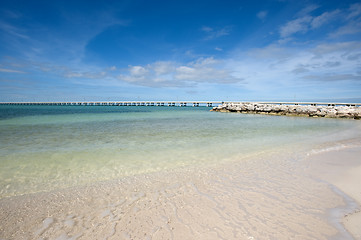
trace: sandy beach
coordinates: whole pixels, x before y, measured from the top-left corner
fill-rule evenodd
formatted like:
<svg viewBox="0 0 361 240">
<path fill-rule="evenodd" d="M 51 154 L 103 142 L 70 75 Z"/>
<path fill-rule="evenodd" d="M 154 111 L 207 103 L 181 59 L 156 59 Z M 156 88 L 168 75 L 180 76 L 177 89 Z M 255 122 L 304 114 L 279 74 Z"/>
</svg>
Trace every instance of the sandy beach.
<svg viewBox="0 0 361 240">
<path fill-rule="evenodd" d="M 281 0 L 241 1 L 146 1 L 142 0 L 122 1 L 51 1 L 1 0 L 0 9 L 0 240 L 361 240 L 361 0 L 333 1 L 289 1 Z"/>
<path fill-rule="evenodd" d="M 244 239 L 300 239 L 358 239 L 360 193 L 357 187 L 359 181 L 361 141 L 359 122 L 355 120 L 307 118 L 280 116 L 268 116 L 232 113 L 215 113 L 198 109 L 183 108 L 171 109 L 153 107 L 148 110 L 136 107 L 123 109 L 129 111 L 119 115 L 117 108 L 68 108 L 68 114 L 27 116 L 28 108 L 23 109 L 25 116 L 2 121 L 0 126 L 3 135 L 1 147 L 0 239 L 12 240 L 33 239 L 78 240 L 107 239 Z M 63 112 L 63 108 L 48 107 L 37 111 Z M 105 110 L 113 112 L 93 114 Z"/>
<path fill-rule="evenodd" d="M 360 201 L 360 192 L 357 188 L 361 168 L 359 162 L 361 148 L 343 148 L 343 149 L 314 152 L 306 158 L 298 152 L 281 153 L 277 151 L 260 153 L 240 162 L 230 162 L 206 168 L 185 168 L 167 172 L 142 175 L 125 178 L 118 181 L 108 181 L 93 185 L 7 198 L 0 200 L 0 230 L 2 239 L 353 239 L 349 233 L 344 230 L 342 222 L 356 239 L 361 239 L 357 227 L 360 223 L 360 217 L 357 213 L 358 206 L 352 203 L 352 199 Z M 330 183 L 352 198 L 346 200 L 344 195 L 335 192 Z M 337 160 L 341 158 L 346 160 L 342 164 Z"/>
<path fill-rule="evenodd" d="M 348 201 L 351 201 L 351 205 L 347 213 L 345 213 L 342 219 L 342 223 L 355 239 L 361 239 L 361 214 L 360 210 L 361 198 L 361 190 L 360 186 L 361 180 L 361 151 L 360 142 L 356 142 L 352 143 L 341 143 L 337 146 L 332 147 L 328 150 L 314 154 L 309 155 L 309 164 L 310 170 L 313 174 L 314 177 L 321 179 L 331 184 L 344 194 L 347 195 Z"/>
</svg>

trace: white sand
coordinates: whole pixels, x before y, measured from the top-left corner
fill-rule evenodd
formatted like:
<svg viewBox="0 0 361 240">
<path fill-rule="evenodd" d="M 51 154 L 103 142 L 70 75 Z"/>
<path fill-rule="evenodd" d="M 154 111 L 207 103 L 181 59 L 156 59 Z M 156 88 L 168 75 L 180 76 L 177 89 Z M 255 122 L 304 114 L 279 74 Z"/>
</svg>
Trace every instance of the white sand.
<svg viewBox="0 0 361 240">
<path fill-rule="evenodd" d="M 90 186 L 60 190 L 46 193 L 40 193 L 8 198 L 0 200 L 0 239 L 153 239 L 303 239 L 348 239 L 348 237 L 329 221 L 330 215 L 329 210 L 344 204 L 343 198 L 332 191 L 327 184 L 309 177 L 303 161 L 294 159 L 295 155 L 276 152 L 255 156 L 250 159 L 244 159 L 201 169 L 191 168 L 180 169 L 168 172 L 137 176 L 116 181 L 102 183 Z"/>
<path fill-rule="evenodd" d="M 309 160 L 311 172 L 316 176 L 332 184 L 355 201 L 358 205 L 356 208 L 350 209 L 350 212 L 346 213 L 342 221 L 347 230 L 350 232 L 355 239 L 361 239 L 361 214 L 360 210 L 361 198 L 361 147 L 357 146 L 358 144 L 355 146 L 350 148 L 346 147 L 342 149 L 336 149 L 318 154 L 312 155 Z"/>
</svg>

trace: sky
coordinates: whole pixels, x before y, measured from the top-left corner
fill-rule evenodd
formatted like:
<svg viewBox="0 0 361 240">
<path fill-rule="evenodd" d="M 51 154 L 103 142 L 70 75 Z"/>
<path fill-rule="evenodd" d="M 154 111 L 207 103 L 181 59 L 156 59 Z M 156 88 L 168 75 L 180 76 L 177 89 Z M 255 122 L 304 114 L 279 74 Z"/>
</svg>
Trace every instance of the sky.
<svg viewBox="0 0 361 240">
<path fill-rule="evenodd" d="M 159 1 L 155 0 L 81 1 L 34 0 L 30 1 L 2 0 L 0 4 L 0 101 L 94 101 L 179 100 L 264 101 L 336 101 L 361 102 L 361 1 L 338 0 L 318 1 L 286 0 L 223 1 L 206 0 Z"/>
</svg>

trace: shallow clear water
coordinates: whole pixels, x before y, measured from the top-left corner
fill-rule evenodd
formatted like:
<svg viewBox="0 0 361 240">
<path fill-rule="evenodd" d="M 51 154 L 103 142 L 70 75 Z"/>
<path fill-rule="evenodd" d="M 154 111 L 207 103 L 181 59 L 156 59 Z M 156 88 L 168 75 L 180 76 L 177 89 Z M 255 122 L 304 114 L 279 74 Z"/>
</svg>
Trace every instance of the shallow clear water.
<svg viewBox="0 0 361 240">
<path fill-rule="evenodd" d="M 286 146 L 291 144 L 309 142 L 314 138 L 319 139 L 341 130 L 351 128 L 355 125 L 353 120 L 327 119 L 237 114 L 209 112 L 210 108 L 204 107 L 135 107 L 89 106 L 0 106 L 0 198 L 40 191 L 45 191 L 150 172 L 160 171 L 185 166 L 200 166 L 232 160 L 275 147 Z"/>
</svg>

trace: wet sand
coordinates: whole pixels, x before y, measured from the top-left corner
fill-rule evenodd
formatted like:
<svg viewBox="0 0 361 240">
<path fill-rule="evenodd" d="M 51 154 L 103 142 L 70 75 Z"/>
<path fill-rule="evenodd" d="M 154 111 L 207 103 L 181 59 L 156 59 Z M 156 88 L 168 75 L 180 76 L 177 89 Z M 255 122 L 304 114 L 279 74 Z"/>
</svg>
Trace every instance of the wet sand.
<svg viewBox="0 0 361 240">
<path fill-rule="evenodd" d="M 310 176 L 317 167 L 313 167 L 313 162 L 298 150 L 266 152 L 244 159 L 240 156 L 237 160 L 202 168 L 185 168 L 164 172 L 130 177 L 115 181 L 109 181 L 86 186 L 0 199 L 0 239 L 184 239 L 342 239 L 352 239 L 351 235 L 346 232 L 338 221 L 350 211 L 354 211 L 353 206 L 342 195 L 335 193 L 329 183 Z M 311 155 L 321 158 L 328 152 Z M 352 222 L 351 217 L 347 217 L 344 222 Z M 339 210 L 335 216 L 333 209 Z M 319 170 L 328 170 L 320 166 Z M 333 174 L 329 172 L 331 179 Z M 337 152 L 343 156 L 341 151 Z"/>
<path fill-rule="evenodd" d="M 347 196 L 346 197 L 350 202 L 350 206 L 343 216 L 342 223 L 355 239 L 361 239 L 361 214 L 360 210 L 361 200 L 361 141 L 354 141 L 352 142 L 341 142 L 328 150 L 318 153 L 310 155 L 308 159 L 309 163 L 310 172 L 312 172 L 314 177 L 324 180 L 336 187 L 340 191 Z"/>
</svg>

